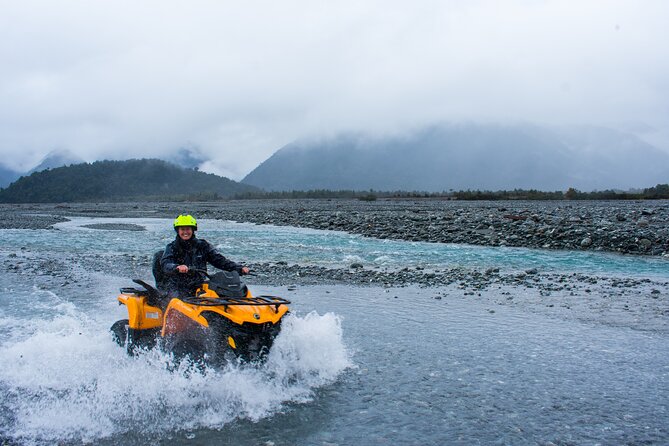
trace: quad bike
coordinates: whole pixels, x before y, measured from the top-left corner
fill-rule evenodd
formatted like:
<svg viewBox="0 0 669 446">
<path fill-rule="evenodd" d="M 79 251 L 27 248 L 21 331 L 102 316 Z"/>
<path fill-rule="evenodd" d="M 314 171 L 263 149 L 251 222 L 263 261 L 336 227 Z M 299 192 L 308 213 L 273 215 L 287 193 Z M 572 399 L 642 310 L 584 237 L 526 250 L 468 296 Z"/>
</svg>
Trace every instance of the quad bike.
<svg viewBox="0 0 669 446">
<path fill-rule="evenodd" d="M 235 357 L 245 361 L 262 360 L 267 354 L 280 330 L 282 318 L 287 314 L 289 301 L 280 297 L 263 295 L 254 297 L 240 279 L 238 272 L 220 271 L 211 275 L 202 270 L 191 270 L 200 276 L 200 283 L 194 295 L 168 299 L 167 294 L 138 279 L 132 280 L 142 288 L 129 287 L 121 288 L 118 303 L 127 307 L 128 317 L 113 324 L 111 330 L 115 341 L 126 348 L 129 354 L 135 354 L 138 349 L 160 347 L 174 354 L 177 359 L 188 357 L 192 360 L 215 364 L 224 362 Z"/>
</svg>

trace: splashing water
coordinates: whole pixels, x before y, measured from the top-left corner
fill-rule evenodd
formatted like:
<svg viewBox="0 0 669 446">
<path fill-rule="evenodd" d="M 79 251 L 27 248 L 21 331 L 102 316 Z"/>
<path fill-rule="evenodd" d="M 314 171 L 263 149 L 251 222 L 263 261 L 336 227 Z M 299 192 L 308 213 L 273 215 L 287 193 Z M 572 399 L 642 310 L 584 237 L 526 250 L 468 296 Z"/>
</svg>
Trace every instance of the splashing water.
<svg viewBox="0 0 669 446">
<path fill-rule="evenodd" d="M 128 432 L 143 432 L 147 435 L 201 428 L 219 428 L 236 419 L 258 420 L 276 413 L 288 402 L 304 403 L 310 400 L 314 388 L 333 382 L 342 371 L 351 365 L 350 355 L 344 346 L 340 319 L 335 315 L 310 313 L 303 317 L 288 315 L 266 363 L 256 366 L 230 364 L 219 371 L 211 368 L 195 369 L 184 363 L 175 366 L 170 355 L 158 350 L 141 352 L 137 357 L 129 357 L 112 341 L 107 328 L 70 304 L 62 304 L 55 310 L 60 314 L 51 320 L 37 320 L 32 333 L 19 340 L 15 328 L 9 341 L 0 347 L 0 390 L 4 403 L 0 435 L 25 442 L 78 441 L 88 442 Z"/>
</svg>

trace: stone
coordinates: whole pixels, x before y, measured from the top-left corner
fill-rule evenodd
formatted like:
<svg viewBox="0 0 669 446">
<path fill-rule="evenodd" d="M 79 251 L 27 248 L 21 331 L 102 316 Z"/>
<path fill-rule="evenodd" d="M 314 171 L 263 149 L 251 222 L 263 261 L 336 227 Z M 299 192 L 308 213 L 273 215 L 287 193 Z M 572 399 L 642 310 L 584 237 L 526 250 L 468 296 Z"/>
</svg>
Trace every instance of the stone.
<svg viewBox="0 0 669 446">
<path fill-rule="evenodd" d="M 586 248 L 591 246 L 593 242 L 591 238 L 590 237 L 586 237 L 582 239 L 580 243 L 580 246 Z"/>
</svg>

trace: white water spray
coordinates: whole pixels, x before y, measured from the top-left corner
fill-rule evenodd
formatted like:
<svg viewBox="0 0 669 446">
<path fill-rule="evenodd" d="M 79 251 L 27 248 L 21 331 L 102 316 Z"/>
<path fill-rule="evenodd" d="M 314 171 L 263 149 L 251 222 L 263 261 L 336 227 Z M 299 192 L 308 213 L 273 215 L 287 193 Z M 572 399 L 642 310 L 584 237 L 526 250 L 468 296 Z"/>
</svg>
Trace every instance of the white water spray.
<svg viewBox="0 0 669 446">
<path fill-rule="evenodd" d="M 311 313 L 303 317 L 290 315 L 284 320 L 283 329 L 265 363 L 258 366 L 230 365 L 221 370 L 188 368 L 186 364 L 174 366 L 169 355 L 156 350 L 143 352 L 136 357 L 130 357 L 113 342 L 106 326 L 68 308 L 62 307 L 58 316 L 49 321 L 41 320 L 34 332 L 21 340 L 11 340 L 0 347 L 0 390 L 7 415 L 3 415 L 0 436 L 30 443 L 47 443 L 57 441 L 93 441 L 129 432 L 156 434 L 202 428 L 217 429 L 237 419 L 259 420 L 277 412 L 288 402 L 304 403 L 310 400 L 314 389 L 332 382 L 351 364 L 351 358 L 344 345 L 340 320 L 336 315 Z"/>
</svg>

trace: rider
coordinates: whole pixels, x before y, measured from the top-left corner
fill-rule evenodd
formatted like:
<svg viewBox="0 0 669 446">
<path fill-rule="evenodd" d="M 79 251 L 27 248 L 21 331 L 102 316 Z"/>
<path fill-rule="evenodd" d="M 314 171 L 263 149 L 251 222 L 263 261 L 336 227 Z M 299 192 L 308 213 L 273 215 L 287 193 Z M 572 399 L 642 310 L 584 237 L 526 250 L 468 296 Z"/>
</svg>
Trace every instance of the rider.
<svg viewBox="0 0 669 446">
<path fill-rule="evenodd" d="M 173 225 L 177 235 L 175 240 L 167 245 L 160 261 L 161 268 L 166 277 L 166 291 L 173 296 L 181 296 L 193 293 L 198 285 L 197 281 L 198 277 L 188 273 L 193 269 L 207 270 L 207 262 L 220 269 L 227 271 L 236 271 L 241 274 L 249 274 L 249 268 L 236 263 L 223 256 L 209 243 L 205 240 L 196 238 L 197 222 L 195 218 L 190 215 L 179 215 L 175 220 Z"/>
</svg>

